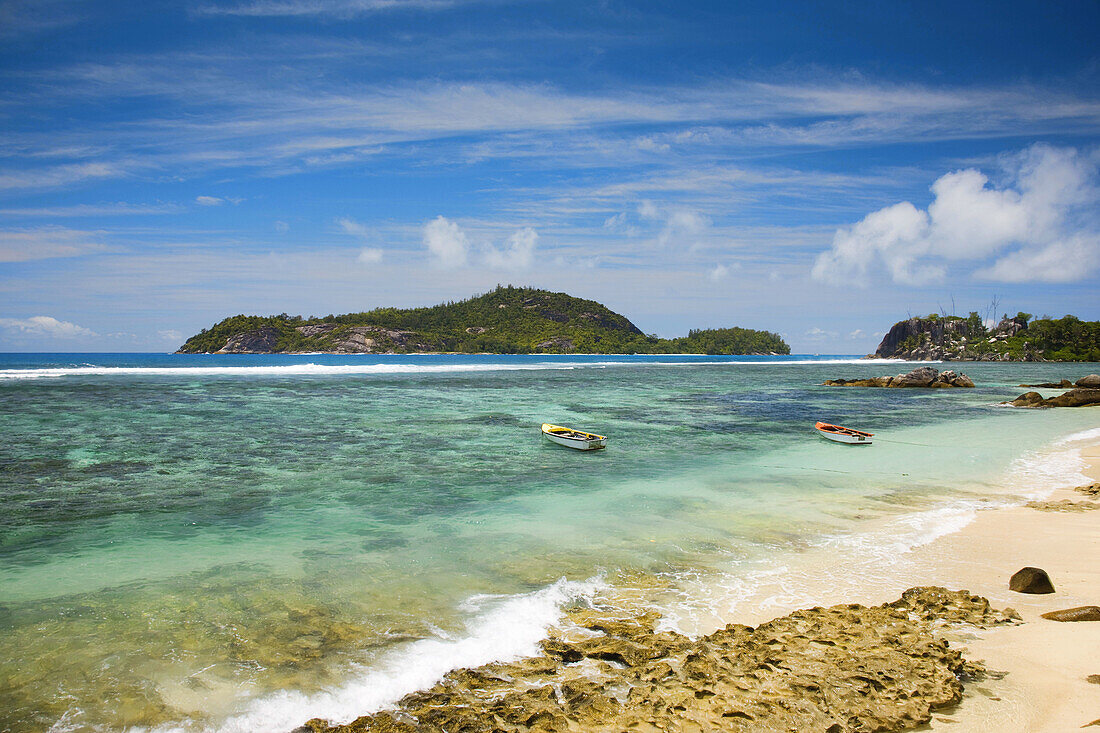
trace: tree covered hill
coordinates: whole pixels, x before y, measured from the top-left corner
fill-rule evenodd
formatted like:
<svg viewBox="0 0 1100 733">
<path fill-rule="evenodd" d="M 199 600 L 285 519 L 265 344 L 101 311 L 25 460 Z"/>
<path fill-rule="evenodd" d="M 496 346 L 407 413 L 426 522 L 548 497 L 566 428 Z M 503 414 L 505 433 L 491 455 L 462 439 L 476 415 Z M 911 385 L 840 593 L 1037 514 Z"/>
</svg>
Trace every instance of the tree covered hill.
<svg viewBox="0 0 1100 733">
<path fill-rule="evenodd" d="M 686 337 L 663 339 L 647 335 L 623 316 L 594 301 L 537 289 L 499 286 L 491 292 L 461 301 L 413 309 L 381 308 L 365 312 L 305 319 L 300 316 L 232 316 L 188 339 L 177 353 L 292 353 L 296 352 L 379 353 L 456 352 L 465 353 L 626 353 L 789 354 L 789 347 L 776 333 L 740 328 L 693 330 Z"/>
</svg>

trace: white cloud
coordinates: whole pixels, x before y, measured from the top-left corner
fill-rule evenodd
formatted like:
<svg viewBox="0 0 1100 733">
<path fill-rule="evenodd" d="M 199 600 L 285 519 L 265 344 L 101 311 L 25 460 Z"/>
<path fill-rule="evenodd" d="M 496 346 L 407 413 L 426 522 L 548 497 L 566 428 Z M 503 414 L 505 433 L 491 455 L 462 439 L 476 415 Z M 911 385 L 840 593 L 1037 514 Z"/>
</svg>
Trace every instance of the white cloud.
<svg viewBox="0 0 1100 733">
<path fill-rule="evenodd" d="M 383 250 L 376 248 L 364 248 L 361 249 L 357 258 L 357 261 L 362 264 L 377 264 L 381 262 L 383 257 Z"/>
<path fill-rule="evenodd" d="M 465 266 L 468 256 L 470 245 L 466 235 L 458 225 L 442 216 L 427 223 L 423 229 L 423 241 L 429 251 L 435 265 L 445 269 L 453 269 Z"/>
<path fill-rule="evenodd" d="M 183 335 L 180 331 L 173 329 L 165 329 L 163 330 L 158 330 L 157 335 L 162 339 L 166 341 L 177 342 L 183 342 Z"/>
<path fill-rule="evenodd" d="M 0 328 L 15 332 L 20 334 L 34 336 L 43 336 L 64 339 L 71 339 L 95 337 L 97 334 L 93 331 L 70 322 L 64 321 L 48 316 L 34 316 L 26 319 L 0 318 Z"/>
<path fill-rule="evenodd" d="M 1097 158 L 1079 154 L 1076 150 L 1037 144 L 1020 154 L 1002 160 L 1007 184 L 1000 188 L 991 187 L 988 177 L 974 168 L 944 174 L 930 187 L 935 197 L 926 212 L 905 201 L 871 213 L 852 227 L 837 230 L 831 247 L 817 257 L 812 272 L 815 279 L 838 284 L 864 284 L 875 269 L 884 268 L 896 283 L 924 284 L 945 276 L 949 264 L 956 261 L 986 262 L 974 275 L 979 278 L 1013 282 L 1070 282 L 1089 276 L 1100 264 L 1100 219 L 1098 215 Z"/>
<path fill-rule="evenodd" d="M 196 203 L 203 206 L 219 206 L 223 204 L 225 200 L 221 198 L 212 196 L 200 195 L 195 198 Z"/>
<path fill-rule="evenodd" d="M 502 251 L 491 246 L 486 249 L 486 262 L 490 268 L 510 270 L 525 270 L 530 268 L 534 259 L 534 253 L 538 238 L 537 232 L 532 227 L 526 227 L 517 231 L 508 238 L 506 248 Z"/>
<path fill-rule="evenodd" d="M 276 232 L 282 233 L 286 233 L 290 228 L 288 223 L 284 221 L 278 220 L 273 225 Z"/>
<path fill-rule="evenodd" d="M 856 329 L 848 334 L 848 339 L 860 339 L 866 336 L 866 333 L 861 329 Z"/>
</svg>

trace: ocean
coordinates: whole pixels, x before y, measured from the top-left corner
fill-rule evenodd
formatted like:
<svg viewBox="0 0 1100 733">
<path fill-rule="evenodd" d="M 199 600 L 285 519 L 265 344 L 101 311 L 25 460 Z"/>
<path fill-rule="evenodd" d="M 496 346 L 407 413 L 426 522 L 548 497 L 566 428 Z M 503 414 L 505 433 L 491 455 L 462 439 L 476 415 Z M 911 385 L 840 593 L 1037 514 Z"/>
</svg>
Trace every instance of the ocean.
<svg viewBox="0 0 1100 733">
<path fill-rule="evenodd" d="M 1079 439 L 1100 437 L 1100 410 L 1018 410 L 998 404 L 1027 390 L 1016 385 L 1100 372 L 1100 365 L 972 363 L 935 366 L 967 372 L 977 388 L 928 391 L 821 387 L 822 380 L 904 372 L 915 365 L 840 357 L 309 355 L 0 354 L 0 731 L 282 731 L 316 717 L 347 720 L 385 706 L 453 669 L 532 653 L 563 610 L 618 585 L 632 589 L 632 601 L 661 611 L 666 627 L 702 634 L 733 618 L 756 585 L 791 571 L 801 553 L 824 547 L 836 555 L 834 584 L 885 575 L 908 550 L 965 526 L 977 511 L 1042 495 L 1080 479 Z M 551 444 L 538 434 L 544 420 L 608 435 L 608 449 L 583 454 Z M 872 447 L 849 447 L 823 441 L 812 430 L 817 419 L 875 432 Z M 814 600 L 814 580 L 790 573 L 785 603 Z"/>
</svg>

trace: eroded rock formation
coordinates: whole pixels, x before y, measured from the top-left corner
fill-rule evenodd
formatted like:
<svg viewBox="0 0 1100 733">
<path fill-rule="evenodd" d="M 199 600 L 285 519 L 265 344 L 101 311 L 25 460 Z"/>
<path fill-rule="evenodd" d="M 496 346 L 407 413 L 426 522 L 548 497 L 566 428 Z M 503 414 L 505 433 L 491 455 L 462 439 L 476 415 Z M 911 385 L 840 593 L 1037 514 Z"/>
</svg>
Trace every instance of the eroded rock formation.
<svg viewBox="0 0 1100 733">
<path fill-rule="evenodd" d="M 543 643 L 541 654 L 515 662 L 454 671 L 430 689 L 405 696 L 393 709 L 361 717 L 343 726 L 314 718 L 299 730 L 315 733 L 537 731 L 713 730 L 762 732 L 799 730 L 840 731 L 903 730 L 929 721 L 933 710 L 959 702 L 964 680 L 980 673 L 980 667 L 966 662 L 946 641 L 932 633 L 935 625 L 963 623 L 987 626 L 1019 619 L 1013 610 L 995 611 L 984 598 L 936 587 L 910 589 L 897 601 L 877 607 L 842 605 L 798 611 L 755 628 L 734 624 L 698 639 L 656 630 L 657 616 L 651 613 L 624 618 L 609 610 L 586 610 L 569 613 L 569 625 Z"/>
</svg>

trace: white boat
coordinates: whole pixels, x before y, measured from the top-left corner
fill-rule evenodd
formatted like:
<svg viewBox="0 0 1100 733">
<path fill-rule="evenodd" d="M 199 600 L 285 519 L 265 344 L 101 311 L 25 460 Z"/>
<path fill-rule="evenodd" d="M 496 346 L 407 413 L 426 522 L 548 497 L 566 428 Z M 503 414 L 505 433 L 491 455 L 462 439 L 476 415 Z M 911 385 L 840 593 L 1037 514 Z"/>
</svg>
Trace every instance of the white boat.
<svg viewBox="0 0 1100 733">
<path fill-rule="evenodd" d="M 821 422 L 817 422 L 814 427 L 822 437 L 835 442 L 854 445 L 871 445 L 873 434 L 844 427 Z"/>
<path fill-rule="evenodd" d="M 544 436 L 551 441 L 560 445 L 579 450 L 593 450 L 605 448 L 607 437 L 586 432 L 555 425 L 544 423 L 541 429 Z"/>
</svg>

